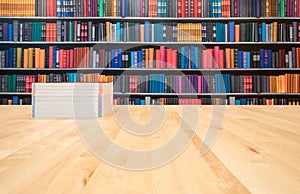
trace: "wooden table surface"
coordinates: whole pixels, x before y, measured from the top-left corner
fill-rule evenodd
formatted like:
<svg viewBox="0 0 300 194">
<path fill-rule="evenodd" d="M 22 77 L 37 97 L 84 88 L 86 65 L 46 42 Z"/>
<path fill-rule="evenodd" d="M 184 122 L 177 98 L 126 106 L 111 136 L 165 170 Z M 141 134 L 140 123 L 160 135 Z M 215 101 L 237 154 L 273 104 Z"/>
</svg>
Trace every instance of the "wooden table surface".
<svg viewBox="0 0 300 194">
<path fill-rule="evenodd" d="M 161 167 L 142 171 L 123 170 L 112 166 L 98 159 L 92 152 L 87 149 L 78 132 L 75 119 L 31 119 L 31 106 L 0 106 L 0 193 L 50 193 L 55 193 L 144 194 L 163 194 L 238 193 L 300 193 L 300 106 L 225 106 L 219 109 L 214 106 L 199 106 L 199 121 L 197 135 L 184 151 L 174 160 Z M 166 118 L 160 130 L 148 136 L 137 136 L 126 132 L 114 118 L 113 114 L 98 120 L 104 127 L 107 134 L 114 142 L 129 149 L 138 150 L 147 150 L 162 146 L 174 137 L 176 126 L 180 125 L 182 106 L 165 106 Z M 202 156 L 199 151 L 203 139 L 207 133 L 208 126 L 214 124 L 213 115 L 217 115 L 217 119 L 225 118 L 220 130 L 220 134 L 212 149 Z M 146 123 L 151 120 L 150 106 L 130 106 L 128 109 L 132 118 L 137 122 Z M 194 112 L 185 115 L 193 117 Z M 125 107 L 115 107 L 115 112 L 119 109 Z"/>
</svg>

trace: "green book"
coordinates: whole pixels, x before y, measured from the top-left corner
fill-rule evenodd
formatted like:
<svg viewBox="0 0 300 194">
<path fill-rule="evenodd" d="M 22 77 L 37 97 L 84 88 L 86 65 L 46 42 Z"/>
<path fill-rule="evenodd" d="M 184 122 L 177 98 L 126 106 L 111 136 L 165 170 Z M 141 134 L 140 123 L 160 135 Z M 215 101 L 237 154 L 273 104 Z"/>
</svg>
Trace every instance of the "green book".
<svg viewBox="0 0 300 194">
<path fill-rule="evenodd" d="M 280 17 L 285 17 L 285 0 L 280 0 Z"/>
<path fill-rule="evenodd" d="M 99 17 L 104 17 L 104 0 L 99 0 Z"/>
<path fill-rule="evenodd" d="M 69 29 L 70 41 L 73 42 L 74 40 L 74 23 L 72 20 L 69 24 Z"/>
</svg>

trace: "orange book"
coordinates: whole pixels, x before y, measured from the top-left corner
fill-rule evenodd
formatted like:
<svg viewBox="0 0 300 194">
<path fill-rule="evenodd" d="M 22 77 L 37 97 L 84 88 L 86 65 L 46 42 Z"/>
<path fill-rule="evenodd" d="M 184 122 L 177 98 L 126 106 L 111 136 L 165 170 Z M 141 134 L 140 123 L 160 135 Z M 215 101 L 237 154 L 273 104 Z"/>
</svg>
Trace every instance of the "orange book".
<svg viewBox="0 0 300 194">
<path fill-rule="evenodd" d="M 277 42 L 277 34 L 278 28 L 277 30 L 278 26 L 278 22 L 273 22 L 273 42 Z"/>
<path fill-rule="evenodd" d="M 35 48 L 35 67 L 33 68 L 40 68 L 40 63 L 39 65 L 40 61 L 40 48 Z"/>
<path fill-rule="evenodd" d="M 40 63 L 39 61 L 40 68 L 45 68 L 45 49 L 41 49 L 40 52 Z"/>
<path fill-rule="evenodd" d="M 225 69 L 230 69 L 231 67 L 231 59 L 230 48 L 226 48 L 225 51 L 226 63 L 225 67 L 227 68 Z"/>
<path fill-rule="evenodd" d="M 29 62 L 28 59 L 29 61 L 28 54 L 29 56 L 28 52 L 28 49 L 24 49 L 23 65 L 23 68 L 28 68 L 29 67 L 28 62 Z"/>
<path fill-rule="evenodd" d="M 149 68 L 153 68 L 154 67 L 153 62 L 154 64 L 154 48 L 149 48 Z"/>
<path fill-rule="evenodd" d="M 140 24 L 140 42 L 144 42 L 144 36 L 145 38 L 144 31 L 144 24 Z"/>
<path fill-rule="evenodd" d="M 235 42 L 240 42 L 240 25 L 235 25 Z"/>
</svg>

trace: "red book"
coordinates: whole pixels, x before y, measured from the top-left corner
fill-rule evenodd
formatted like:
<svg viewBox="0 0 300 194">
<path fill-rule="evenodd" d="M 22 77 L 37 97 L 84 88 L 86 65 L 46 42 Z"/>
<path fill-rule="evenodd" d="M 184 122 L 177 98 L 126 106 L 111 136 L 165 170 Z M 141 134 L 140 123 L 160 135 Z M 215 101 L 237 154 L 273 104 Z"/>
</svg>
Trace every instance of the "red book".
<svg viewBox="0 0 300 194">
<path fill-rule="evenodd" d="M 160 46 L 160 68 L 167 68 L 166 63 L 166 51 L 165 46 Z"/>
<path fill-rule="evenodd" d="M 52 5 L 52 0 L 47 0 L 46 5 L 47 6 L 46 10 L 46 14 L 47 16 L 51 16 L 50 12 Z"/>
<path fill-rule="evenodd" d="M 220 69 L 224 69 L 224 50 L 219 50 L 219 67 Z"/>
<path fill-rule="evenodd" d="M 202 76 L 198 75 L 197 79 L 198 77 L 198 91 L 196 92 L 201 93 L 202 93 Z"/>
<path fill-rule="evenodd" d="M 88 15 L 88 0 L 83 0 L 83 13 L 84 17 L 87 17 Z"/>
<path fill-rule="evenodd" d="M 49 52 L 48 61 L 49 65 L 48 63 L 48 68 L 53 68 L 53 54 L 54 50 L 53 52 L 53 46 L 49 46 Z"/>
<path fill-rule="evenodd" d="M 172 50 L 172 68 L 176 69 L 177 67 L 177 50 Z"/>
<path fill-rule="evenodd" d="M 207 49 L 207 58 L 206 56 L 207 59 L 206 64 L 208 69 L 212 69 L 213 67 L 213 49 Z"/>
<path fill-rule="evenodd" d="M 178 0 L 177 10 L 178 8 L 177 13 L 178 11 L 177 16 L 179 17 L 183 17 L 182 7 L 183 5 L 183 0 Z M 151 1 L 153 0 L 149 0 Z"/>
<path fill-rule="evenodd" d="M 74 51 L 72 48 L 69 52 L 69 68 L 74 68 Z"/>
<path fill-rule="evenodd" d="M 213 55 L 213 66 L 211 67 L 215 68 L 219 68 L 219 46 L 215 46 L 214 48 Z"/>
<path fill-rule="evenodd" d="M 172 68 L 173 60 L 172 61 L 173 58 L 172 53 L 172 49 L 168 49 L 170 48 L 166 49 L 166 54 L 167 54 L 166 56 L 167 60 L 166 58 L 167 65 L 166 63 L 166 68 L 171 69 Z"/>
<path fill-rule="evenodd" d="M 49 42 L 50 32 L 49 27 L 50 23 L 46 23 L 46 42 Z"/>
<path fill-rule="evenodd" d="M 230 0 L 222 0 L 222 17 L 230 17 Z"/>
<path fill-rule="evenodd" d="M 194 9 L 193 16 L 194 18 L 198 18 L 201 17 L 201 2 L 203 1 L 199 0 L 194 0 Z"/>
<path fill-rule="evenodd" d="M 202 65 L 203 69 L 207 69 L 208 68 L 207 65 L 207 55 L 208 51 L 204 49 L 203 51 L 202 49 Z"/>
<path fill-rule="evenodd" d="M 179 76 L 178 77 L 178 91 L 180 95 L 182 92 L 182 75 L 181 75 Z"/>
<path fill-rule="evenodd" d="M 285 50 L 284 49 L 280 49 L 279 52 L 279 60 L 280 64 L 279 62 L 279 68 L 284 68 L 285 66 Z"/>
<path fill-rule="evenodd" d="M 300 0 L 297 0 L 297 17 L 300 17 Z"/>
<path fill-rule="evenodd" d="M 67 58 L 68 53 L 67 50 L 63 50 L 63 68 L 67 68 L 68 64 L 67 65 L 68 61 L 67 59 L 68 57 Z"/>
<path fill-rule="evenodd" d="M 161 57 L 160 59 L 161 56 L 160 51 L 158 48 L 156 51 L 155 49 L 156 55 L 156 68 L 161 68 Z"/>
</svg>

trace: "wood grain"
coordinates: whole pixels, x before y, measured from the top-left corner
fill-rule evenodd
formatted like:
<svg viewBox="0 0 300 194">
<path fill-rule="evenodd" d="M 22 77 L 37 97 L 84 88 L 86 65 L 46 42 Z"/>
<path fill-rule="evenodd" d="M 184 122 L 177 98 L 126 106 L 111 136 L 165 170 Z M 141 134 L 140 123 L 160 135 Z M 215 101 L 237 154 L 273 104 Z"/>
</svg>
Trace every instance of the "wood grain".
<svg viewBox="0 0 300 194">
<path fill-rule="evenodd" d="M 223 193 L 300 193 L 300 108 L 296 106 L 226 106 L 221 109 L 211 106 L 200 106 L 199 122 L 197 134 L 184 152 L 174 160 L 161 167 L 143 171 L 134 171 L 124 170 L 110 166 L 96 157 L 85 145 L 77 131 L 75 119 L 31 119 L 31 106 L 0 106 L 0 193 L 70 193 L 133 194 L 137 193 L 147 194 L 176 193 L 180 194 Z M 156 148 L 163 145 L 172 139 L 181 121 L 181 106 L 165 106 L 166 118 L 160 130 L 147 136 L 137 136 L 126 132 L 114 118 L 113 114 L 99 120 L 107 135 L 115 142 L 129 149 L 138 150 L 146 150 Z M 202 156 L 198 153 L 208 129 L 217 119 L 225 118 L 220 129 L 220 135 L 211 150 Z M 147 124 L 151 119 L 150 107 L 145 106 L 133 106 L 128 109 L 134 121 Z"/>
</svg>

